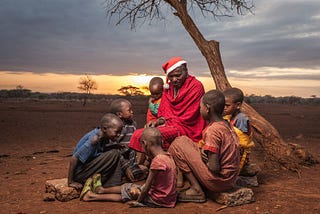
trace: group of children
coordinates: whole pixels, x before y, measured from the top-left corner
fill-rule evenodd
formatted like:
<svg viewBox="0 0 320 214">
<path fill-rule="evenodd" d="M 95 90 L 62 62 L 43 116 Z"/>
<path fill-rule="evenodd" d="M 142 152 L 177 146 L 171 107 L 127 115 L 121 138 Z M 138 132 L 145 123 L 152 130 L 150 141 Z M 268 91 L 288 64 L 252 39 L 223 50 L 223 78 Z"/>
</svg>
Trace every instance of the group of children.
<svg viewBox="0 0 320 214">
<path fill-rule="evenodd" d="M 148 168 L 138 164 L 135 151 L 128 146 L 132 134 L 136 129 L 131 103 L 127 100 L 122 98 L 114 100 L 110 105 L 109 112 L 102 117 L 100 126 L 85 135 L 78 143 L 71 158 L 68 177 L 68 185 L 81 190 L 80 200 L 87 201 L 115 201 L 124 202 L 129 201 L 130 206 L 174 207 L 177 201 L 186 202 L 206 202 L 206 193 L 217 192 L 229 190 L 235 186 L 236 180 L 243 167 L 248 161 L 248 155 L 254 144 L 252 140 L 252 131 L 248 117 L 240 111 L 244 96 L 241 90 L 237 88 L 231 88 L 222 92 L 215 90 L 210 90 L 202 97 L 200 105 L 200 112 L 202 116 L 208 123 L 207 127 L 203 130 L 202 141 L 196 143 L 186 136 L 177 137 L 172 143 L 167 151 L 162 146 L 162 136 L 158 128 L 145 126 L 140 141 L 146 155 L 151 161 Z M 157 110 L 160 104 L 164 81 L 159 77 L 155 77 L 150 80 L 149 88 L 151 95 L 147 115 L 147 123 L 157 118 Z M 177 193 L 177 176 L 178 168 L 190 184 L 189 188 Z M 146 179 L 144 185 L 138 185 L 133 182 Z M 132 183 L 123 183 L 124 176 Z"/>
</svg>

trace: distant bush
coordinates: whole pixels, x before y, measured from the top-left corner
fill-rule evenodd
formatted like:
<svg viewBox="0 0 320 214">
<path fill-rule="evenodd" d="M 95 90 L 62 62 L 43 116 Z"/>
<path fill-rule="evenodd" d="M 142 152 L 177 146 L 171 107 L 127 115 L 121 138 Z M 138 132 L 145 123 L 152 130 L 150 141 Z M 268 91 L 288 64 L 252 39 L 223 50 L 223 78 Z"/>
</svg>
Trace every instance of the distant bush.
<svg viewBox="0 0 320 214">
<path fill-rule="evenodd" d="M 27 89 L 14 89 L 10 90 L 1 90 L 0 93 L 0 97 L 3 98 L 27 98 L 31 96 L 32 94 L 31 90 Z"/>
<path fill-rule="evenodd" d="M 320 104 L 320 98 L 313 97 L 309 98 L 303 98 L 295 96 L 276 97 L 274 97 L 270 95 L 260 96 L 254 95 L 250 95 L 245 97 L 245 102 L 249 103 L 267 103 L 286 104 L 298 105 L 301 104 Z"/>
<path fill-rule="evenodd" d="M 46 100 L 44 99 L 53 100 L 79 100 L 83 99 L 83 93 L 69 92 L 44 93 L 38 92 L 33 92 L 28 89 L 21 88 L 21 89 L 4 90 L 0 90 L 0 99 L 12 99 L 16 98 L 23 99 L 31 99 Z M 265 103 L 288 104 L 298 105 L 307 104 L 311 104 L 316 105 L 320 104 L 320 99 L 315 96 L 311 96 L 310 98 L 303 98 L 295 96 L 276 97 L 270 96 L 272 95 L 258 96 L 253 94 L 245 97 L 245 102 L 249 103 Z M 97 101 L 115 99 L 121 97 L 134 101 L 147 101 L 147 96 L 143 95 L 129 96 L 118 95 L 96 94 L 91 94 L 89 101 Z"/>
</svg>

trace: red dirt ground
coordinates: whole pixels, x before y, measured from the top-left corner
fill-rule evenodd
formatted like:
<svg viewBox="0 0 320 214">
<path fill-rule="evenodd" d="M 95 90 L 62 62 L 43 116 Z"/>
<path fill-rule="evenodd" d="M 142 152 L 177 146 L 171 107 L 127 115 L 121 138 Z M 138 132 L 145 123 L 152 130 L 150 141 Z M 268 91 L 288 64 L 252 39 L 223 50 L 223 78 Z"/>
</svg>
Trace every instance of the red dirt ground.
<svg viewBox="0 0 320 214">
<path fill-rule="evenodd" d="M 214 213 L 221 205 L 209 200 L 204 204 L 188 203 L 180 203 L 173 209 L 129 208 L 126 204 L 106 202 L 94 202 L 86 203 L 75 199 L 68 202 L 43 202 L 44 184 L 46 180 L 67 177 L 69 159 L 74 147 L 83 134 L 95 127 L 107 108 L 108 100 L 97 102 L 90 102 L 85 108 L 78 101 L 13 101 L 1 100 L 0 105 L 0 165 L 1 169 L 0 180 L 0 213 L 164 213 Z M 303 166 L 300 179 L 296 173 L 275 167 L 274 169 L 265 168 L 258 151 L 253 152 L 253 157 L 263 170 L 259 177 L 261 184 L 253 189 L 255 196 L 256 202 L 238 207 L 230 207 L 218 212 L 226 213 L 320 213 L 320 164 L 311 167 Z M 252 106 L 277 128 L 286 141 L 303 145 L 320 161 L 320 106 L 295 106 L 272 104 L 256 104 Z M 135 118 L 139 126 L 143 126 L 145 116 L 147 101 L 134 101 Z"/>
</svg>

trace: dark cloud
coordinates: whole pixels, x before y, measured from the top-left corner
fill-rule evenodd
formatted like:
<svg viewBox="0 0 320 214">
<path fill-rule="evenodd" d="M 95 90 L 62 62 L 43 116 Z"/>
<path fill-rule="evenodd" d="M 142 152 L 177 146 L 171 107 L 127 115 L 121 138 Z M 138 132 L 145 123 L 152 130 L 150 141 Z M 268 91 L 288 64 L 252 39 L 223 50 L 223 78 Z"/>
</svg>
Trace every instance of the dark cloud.
<svg viewBox="0 0 320 214">
<path fill-rule="evenodd" d="M 19 0 L 2 0 L 0 4 L 0 49 L 0 70 L 69 73 L 86 73 L 124 75 L 131 73 L 153 73 L 161 72 L 161 64 L 170 57 L 174 55 L 183 56 L 189 63 L 189 72 L 198 75 L 209 75 L 207 65 L 200 52 L 177 18 L 168 14 L 166 21 L 147 23 L 131 31 L 129 25 L 125 23 L 119 26 L 115 26 L 115 22 L 107 20 L 103 5 L 103 0 L 54 0 Z M 226 70 L 239 70 L 238 74 L 230 73 L 231 76 L 246 77 L 247 74 L 240 72 L 250 69 L 266 66 L 270 67 L 285 68 L 290 67 L 319 69 L 320 65 L 318 58 L 320 51 L 320 1 L 266 1 L 258 0 L 256 4 L 255 15 L 249 15 L 242 17 L 225 18 L 215 21 L 209 18 L 204 19 L 197 15 L 195 19 L 206 38 L 220 41 L 222 56 Z M 303 76 L 297 74 L 296 78 L 303 78 Z"/>
<path fill-rule="evenodd" d="M 287 68 L 286 67 L 310 68 L 319 69 L 320 65 L 317 54 L 320 50 L 320 18 L 319 14 L 320 6 L 320 2 L 316 1 L 294 2 L 296 1 L 279 1 L 266 3 L 265 8 L 257 2 L 257 8 L 254 16 L 238 17 L 235 22 L 229 21 L 223 22 L 224 26 L 219 23 L 215 23 L 216 26 L 223 26 L 217 35 L 222 43 L 222 54 L 227 68 L 244 70 L 256 67 L 270 66 Z M 268 4 L 273 5 L 268 7 Z"/>
</svg>

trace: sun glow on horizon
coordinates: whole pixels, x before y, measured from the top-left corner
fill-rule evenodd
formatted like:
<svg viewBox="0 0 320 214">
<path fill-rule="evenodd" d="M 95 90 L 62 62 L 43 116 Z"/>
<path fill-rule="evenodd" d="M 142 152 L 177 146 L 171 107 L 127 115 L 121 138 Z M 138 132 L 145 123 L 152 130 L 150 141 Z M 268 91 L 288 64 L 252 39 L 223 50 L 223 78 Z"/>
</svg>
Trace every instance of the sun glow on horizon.
<svg viewBox="0 0 320 214">
<path fill-rule="evenodd" d="M 31 72 L 20 72 L 0 71 L 0 89 L 14 89 L 19 85 L 36 92 L 54 93 L 59 92 L 81 92 L 78 88 L 80 78 L 85 75 L 66 74 L 46 73 L 39 74 Z M 241 88 L 247 96 L 253 94 L 262 96 L 266 95 L 277 96 L 290 96 L 309 97 L 312 95 L 320 96 L 320 87 L 319 80 L 278 80 L 247 78 L 242 78 L 228 77 L 229 80 L 232 86 Z M 148 86 L 150 79 L 155 76 L 143 74 L 145 75 L 112 76 L 114 75 L 89 75 L 92 79 L 96 81 L 98 86 L 97 90 L 93 91 L 94 94 L 119 94 L 118 90 L 123 86 L 127 86 L 130 85 L 141 88 L 142 92 L 148 92 L 142 88 Z M 216 88 L 212 77 L 197 77 L 203 84 L 206 91 Z M 158 75 L 164 79 L 166 77 Z"/>
<path fill-rule="evenodd" d="M 128 82 L 131 82 L 132 84 L 132 85 L 140 87 L 147 86 L 149 85 L 149 81 L 155 76 L 145 75 L 146 74 L 142 75 L 134 75 L 126 76 L 128 80 Z M 163 79 L 165 78 L 163 77 L 162 77 Z"/>
</svg>

